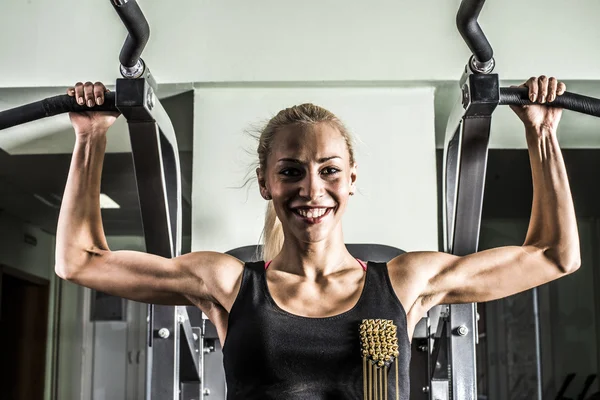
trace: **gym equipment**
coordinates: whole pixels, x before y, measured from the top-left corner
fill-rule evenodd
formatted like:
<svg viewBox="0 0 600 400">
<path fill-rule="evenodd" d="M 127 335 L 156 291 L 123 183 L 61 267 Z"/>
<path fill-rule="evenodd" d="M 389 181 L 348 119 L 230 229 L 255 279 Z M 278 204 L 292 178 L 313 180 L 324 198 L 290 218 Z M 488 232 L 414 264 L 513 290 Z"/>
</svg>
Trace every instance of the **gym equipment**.
<svg viewBox="0 0 600 400">
<path fill-rule="evenodd" d="M 485 179 L 485 175 L 492 113 L 498 105 L 530 105 L 527 88 L 500 88 L 498 75 L 492 73 L 495 66 L 492 48 L 477 21 L 486 0 L 462 0 L 456 18 L 458 30 L 472 52 L 459 81 L 461 97 L 457 101 L 448 120 L 444 151 L 444 164 L 443 193 L 445 206 L 443 210 L 444 238 L 444 251 L 462 256 L 477 252 Z M 430 393 L 417 398 L 442 400 L 451 399 L 477 399 L 475 348 L 478 339 L 475 304 L 440 306 L 441 310 L 433 310 L 429 315 L 442 315 L 437 321 L 437 329 L 433 345 L 429 347 L 431 386 L 422 390 Z M 549 105 L 600 117 L 600 100 L 577 94 L 566 92 Z M 425 338 L 430 338 L 432 333 L 426 332 Z M 452 355 L 460 355 L 460 361 Z"/>
<path fill-rule="evenodd" d="M 42 118 L 72 111 L 118 111 L 126 118 L 129 130 L 146 247 L 147 252 L 169 258 L 180 255 L 182 230 L 181 211 L 181 176 L 177 141 L 171 121 L 156 95 L 157 85 L 148 67 L 140 57 L 151 33 L 147 21 L 135 0 L 112 0 L 111 3 L 127 29 L 128 35 L 119 55 L 121 78 L 117 80 L 115 93 L 106 93 L 105 104 L 91 108 L 78 105 L 73 97 L 66 95 L 56 96 L 9 110 L 0 112 L 0 130 Z M 204 353 L 201 349 L 201 317 L 197 318 L 199 326 L 191 327 L 190 317 L 200 316 L 200 311 L 194 307 L 177 307 L 150 305 L 148 311 L 148 343 L 146 400 L 184 399 L 200 399 L 202 390 L 202 362 Z"/>
<path fill-rule="evenodd" d="M 122 79 L 117 79 L 116 92 L 107 94 L 105 104 L 91 110 L 119 110 L 128 121 L 147 252 L 166 257 L 175 257 L 181 253 L 181 182 L 177 143 L 171 122 L 155 94 L 156 84 L 148 68 L 140 57 L 149 36 L 149 27 L 135 0 L 112 0 L 112 4 L 129 32 L 120 55 Z M 489 138 L 492 113 L 498 105 L 530 105 L 525 88 L 500 88 L 498 75 L 492 73 L 495 65 L 492 49 L 476 20 L 486 0 L 462 0 L 457 16 L 458 29 L 473 54 L 466 65 L 459 83 L 461 94 L 449 119 L 445 139 L 443 192 L 444 200 L 444 250 L 457 255 L 465 255 L 477 251 Z M 413 340 L 413 361 L 411 399 L 472 400 L 477 398 L 475 351 L 477 338 L 475 305 L 446 305 L 436 307 L 417 325 Z M 147 381 L 146 399 L 205 399 L 203 375 L 204 340 L 207 322 L 198 318 L 199 310 L 193 307 L 149 306 Z M 72 97 L 65 95 L 50 98 L 0 113 L 0 130 L 48 116 L 71 111 L 90 110 L 76 104 Z M 556 106 L 600 117 L 600 100 L 567 92 L 548 106 Z M 388 261 L 403 251 L 387 246 L 350 244 L 347 249 L 357 258 L 375 261 Z M 241 260 L 252 261 L 257 254 L 255 245 L 229 251 Z"/>
</svg>

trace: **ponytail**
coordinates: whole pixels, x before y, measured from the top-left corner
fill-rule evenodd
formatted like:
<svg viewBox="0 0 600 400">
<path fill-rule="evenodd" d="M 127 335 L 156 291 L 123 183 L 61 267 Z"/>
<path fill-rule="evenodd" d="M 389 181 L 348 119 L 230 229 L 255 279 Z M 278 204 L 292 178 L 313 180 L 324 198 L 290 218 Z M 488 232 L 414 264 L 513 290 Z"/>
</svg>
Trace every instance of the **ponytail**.
<svg viewBox="0 0 600 400">
<path fill-rule="evenodd" d="M 265 222 L 262 235 L 263 237 L 263 246 L 262 257 L 265 262 L 272 260 L 278 255 L 282 248 L 284 240 L 284 236 L 281 222 L 277 216 L 273 205 L 273 201 L 271 199 L 268 203 L 265 218 Z"/>
</svg>

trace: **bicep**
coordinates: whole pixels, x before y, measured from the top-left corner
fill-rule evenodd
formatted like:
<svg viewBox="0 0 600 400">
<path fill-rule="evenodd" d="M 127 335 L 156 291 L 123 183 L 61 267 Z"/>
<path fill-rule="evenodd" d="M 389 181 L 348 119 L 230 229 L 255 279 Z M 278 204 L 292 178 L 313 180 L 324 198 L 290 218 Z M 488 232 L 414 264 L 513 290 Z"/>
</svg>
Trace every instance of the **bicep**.
<svg viewBox="0 0 600 400">
<path fill-rule="evenodd" d="M 544 250 L 533 246 L 506 246 L 475 253 L 461 257 L 443 253 L 433 253 L 429 257 L 430 263 L 426 268 L 429 274 L 421 296 L 422 302 L 430 307 L 439 304 L 482 302 L 503 298 L 544 284 L 565 275 L 561 269 L 544 254 Z"/>
<path fill-rule="evenodd" d="M 170 305 L 191 305 L 190 298 L 214 301 L 209 283 L 218 280 L 218 273 L 214 272 L 223 264 L 230 263 L 233 258 L 220 253 L 204 252 L 191 253 L 171 259 L 136 251 L 106 251 L 100 250 L 89 256 L 89 260 L 75 271 L 65 278 L 78 284 L 113 295 L 141 302 Z"/>
</svg>

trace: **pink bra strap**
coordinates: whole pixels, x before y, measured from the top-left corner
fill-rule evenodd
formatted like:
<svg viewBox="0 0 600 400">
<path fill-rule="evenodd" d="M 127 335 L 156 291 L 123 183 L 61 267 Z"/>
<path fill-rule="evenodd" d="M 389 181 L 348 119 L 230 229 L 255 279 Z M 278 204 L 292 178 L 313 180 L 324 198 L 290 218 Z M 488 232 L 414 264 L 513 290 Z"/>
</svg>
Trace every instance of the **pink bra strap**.
<svg viewBox="0 0 600 400">
<path fill-rule="evenodd" d="M 367 269 L 367 264 L 363 261 L 359 259 L 356 260 L 359 262 L 365 272 Z M 272 260 L 270 260 L 265 263 L 265 270 L 268 269 L 269 265 L 271 264 Z"/>
<path fill-rule="evenodd" d="M 363 261 L 359 259 L 357 259 L 357 260 L 361 265 L 364 271 L 368 270 L 367 269 L 367 264 Z"/>
</svg>

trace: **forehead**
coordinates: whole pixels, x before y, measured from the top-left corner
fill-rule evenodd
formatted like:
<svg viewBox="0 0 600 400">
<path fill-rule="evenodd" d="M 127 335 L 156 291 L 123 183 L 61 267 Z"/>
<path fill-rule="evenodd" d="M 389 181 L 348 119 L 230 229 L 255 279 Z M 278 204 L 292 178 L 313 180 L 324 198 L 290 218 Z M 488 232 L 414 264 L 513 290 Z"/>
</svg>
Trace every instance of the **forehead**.
<svg viewBox="0 0 600 400">
<path fill-rule="evenodd" d="M 272 143 L 271 152 L 271 156 L 277 160 L 280 158 L 293 158 L 307 161 L 326 157 L 337 156 L 347 160 L 348 156 L 348 148 L 345 139 L 338 129 L 326 123 L 321 123 L 304 126 L 292 126 L 281 129 L 275 135 Z"/>
</svg>

